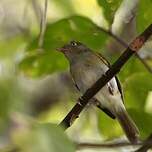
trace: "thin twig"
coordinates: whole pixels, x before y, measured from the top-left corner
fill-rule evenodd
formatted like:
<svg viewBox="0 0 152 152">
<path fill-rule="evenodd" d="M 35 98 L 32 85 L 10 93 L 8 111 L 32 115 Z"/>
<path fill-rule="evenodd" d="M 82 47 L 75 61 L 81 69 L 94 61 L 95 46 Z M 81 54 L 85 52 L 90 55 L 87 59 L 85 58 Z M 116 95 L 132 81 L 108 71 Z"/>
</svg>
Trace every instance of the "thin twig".
<svg viewBox="0 0 152 152">
<path fill-rule="evenodd" d="M 143 144 L 142 142 L 140 143 L 135 143 L 135 144 L 127 142 L 115 142 L 113 143 L 97 143 L 99 144 L 95 143 L 76 143 L 77 149 L 90 148 L 116 148 L 120 147 L 133 146 L 139 146 Z"/>
<path fill-rule="evenodd" d="M 137 150 L 134 152 L 147 152 L 151 147 L 152 149 L 152 133 L 143 144 L 142 147 L 141 147 Z"/>
<path fill-rule="evenodd" d="M 138 59 L 142 62 L 146 69 L 151 73 L 152 73 L 152 69 L 142 57 L 137 53 L 136 55 Z"/>
<path fill-rule="evenodd" d="M 137 37 L 131 42 L 129 46 L 126 50 L 117 60 L 109 69 L 104 75 L 102 75 L 100 79 L 96 81 L 96 83 L 83 94 L 77 101 L 78 101 L 74 107 L 72 109 L 62 121 L 59 125 L 62 126 L 64 126 L 64 129 L 66 129 L 70 127 L 75 120 L 77 118 L 78 118 L 81 112 L 88 103 L 91 98 L 104 86 L 105 86 L 107 82 L 111 80 L 120 70 L 123 66 L 129 59 L 132 55 L 138 52 L 139 50 L 144 44 L 147 40 L 152 34 L 152 23 L 150 26 L 146 28 L 146 29 L 142 34 Z"/>
<path fill-rule="evenodd" d="M 48 0 L 45 0 L 44 9 L 44 10 L 41 17 L 40 28 L 39 41 L 38 45 L 40 49 L 42 48 L 44 39 L 44 36 L 46 28 L 47 18 L 47 14 Z"/>
<path fill-rule="evenodd" d="M 98 28 L 99 30 L 104 32 L 105 33 L 109 35 L 122 45 L 123 47 L 128 48 L 129 45 L 124 41 L 116 35 L 111 32 L 111 31 L 103 29 L 102 27 L 97 26 L 97 30 Z M 146 69 L 151 73 L 152 73 L 152 69 L 146 62 L 139 54 L 138 52 L 134 55 L 136 55 L 138 59 L 142 62 Z"/>
<path fill-rule="evenodd" d="M 138 143 L 130 143 L 126 141 L 109 143 L 75 143 L 77 147 L 77 149 L 90 148 L 116 148 L 130 146 L 141 146 L 140 148 L 135 151 L 136 152 L 147 152 L 151 147 L 152 149 L 152 133 L 146 140 Z"/>
<path fill-rule="evenodd" d="M 38 24 L 40 23 L 42 11 L 39 5 L 37 0 L 33 0 L 31 1 L 33 9 L 35 13 L 35 14 Z"/>
</svg>

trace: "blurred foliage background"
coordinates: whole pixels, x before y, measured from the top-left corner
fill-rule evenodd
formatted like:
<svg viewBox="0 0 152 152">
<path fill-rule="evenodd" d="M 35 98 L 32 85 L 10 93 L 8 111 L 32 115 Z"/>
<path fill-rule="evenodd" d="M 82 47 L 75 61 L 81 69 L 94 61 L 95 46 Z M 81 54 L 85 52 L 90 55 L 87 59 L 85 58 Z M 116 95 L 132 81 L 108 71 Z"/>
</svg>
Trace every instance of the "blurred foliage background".
<svg viewBox="0 0 152 152">
<path fill-rule="evenodd" d="M 118 42 L 105 33 L 98 30 L 97 26 L 101 27 L 112 32 L 128 43 L 147 27 L 152 21 L 152 0 L 57 0 L 48 0 L 45 32 L 42 41 L 40 45 L 40 37 L 41 21 L 43 17 L 45 0 L 1 0 L 0 3 L 0 151 L 5 152 L 19 151 L 24 152 L 72 152 L 76 151 L 76 147 L 75 142 L 91 142 L 98 143 L 106 141 L 120 141 L 126 138 L 117 121 L 112 120 L 96 108 L 88 105 L 79 118 L 69 130 L 64 133 L 57 125 L 64 117 L 74 104 L 79 95 L 72 82 L 68 70 L 68 63 L 62 54 L 54 50 L 70 40 L 77 40 L 82 42 L 94 50 L 101 53 L 112 63 L 116 60 L 124 49 Z M 125 104 L 127 109 L 139 128 L 141 134 L 141 138 L 144 139 L 152 132 L 152 74 L 148 71 L 140 60 L 134 56 L 125 66 L 118 75 L 120 79 L 124 90 Z M 152 68 L 152 44 L 151 38 L 139 52 L 142 59 Z M 107 150 L 103 149 L 103 151 L 130 151 L 131 149 L 125 148 Z M 79 152 L 93 152 L 102 150 L 84 149 L 80 149 Z"/>
</svg>

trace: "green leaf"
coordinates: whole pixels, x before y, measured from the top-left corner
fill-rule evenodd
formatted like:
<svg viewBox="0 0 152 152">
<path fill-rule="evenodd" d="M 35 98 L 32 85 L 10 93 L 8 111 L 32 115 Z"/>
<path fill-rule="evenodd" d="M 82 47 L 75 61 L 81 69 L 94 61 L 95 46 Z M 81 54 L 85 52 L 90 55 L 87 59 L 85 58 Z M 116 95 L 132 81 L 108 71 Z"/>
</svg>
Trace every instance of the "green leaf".
<svg viewBox="0 0 152 152">
<path fill-rule="evenodd" d="M 141 138 L 144 139 L 148 137 L 152 132 L 151 127 L 152 129 L 152 115 L 143 111 L 135 109 L 129 109 L 128 111 L 130 114 L 132 118 L 135 122 L 137 126 L 139 129 Z"/>
<path fill-rule="evenodd" d="M 129 60 L 121 70 L 119 74 L 119 76 L 122 82 L 126 81 L 126 79 L 134 74 L 143 72 L 148 73 L 147 69 L 145 67 L 141 61 L 138 61 L 140 60 L 135 57 L 133 57 L 130 59 Z"/>
<path fill-rule="evenodd" d="M 37 39 L 33 40 L 33 41 L 29 46 L 27 49 L 27 56 L 21 61 L 20 65 L 20 69 L 30 76 L 40 76 L 51 73 L 57 71 L 65 69 L 68 67 L 67 61 L 63 55 L 55 50 L 57 48 L 63 46 L 63 45 L 71 40 L 76 40 L 80 41 L 84 43 L 91 48 L 95 50 L 97 50 L 101 49 L 103 45 L 104 45 L 107 38 L 108 37 L 104 33 L 98 32 L 95 24 L 90 20 L 84 17 L 76 16 L 74 16 L 69 18 L 63 19 L 55 23 L 47 25 L 46 32 L 44 38 L 44 43 L 43 47 L 44 49 L 44 53 L 40 54 L 38 54 L 37 45 Z"/>
<path fill-rule="evenodd" d="M 104 113 L 100 111 L 98 115 L 98 125 L 101 135 L 106 139 L 113 139 L 117 137 L 120 137 L 122 134 L 123 133 L 121 128 L 117 120 L 112 119 Z"/>
<path fill-rule="evenodd" d="M 119 75 L 119 77 L 122 83 L 122 85 L 124 92 L 125 100 L 125 104 L 127 107 L 131 107 L 143 110 L 145 109 L 143 108 L 145 104 L 147 96 L 149 91 L 152 90 L 152 79 L 151 75 L 147 70 L 143 64 L 138 59 L 134 57 L 135 58 L 131 58 L 120 72 Z"/>
<path fill-rule="evenodd" d="M 136 73 L 130 76 L 131 77 L 126 78 L 126 80 L 123 84 L 124 89 L 125 93 L 125 102 L 128 108 L 129 107 L 134 107 L 135 109 L 139 109 L 143 111 L 144 111 L 144 108 L 148 94 L 148 92 L 152 90 L 152 77 L 150 73 Z"/>
<path fill-rule="evenodd" d="M 116 119 L 114 120 L 110 118 L 106 115 L 105 114 L 100 112 L 98 116 L 99 116 L 98 122 L 98 126 L 102 136 L 106 139 L 113 139 L 117 137 L 119 137 L 124 134 L 124 133 L 119 124 L 117 120 Z M 152 115 L 143 111 L 141 111 L 136 109 L 130 108 L 132 109 L 127 109 L 128 112 L 131 117 L 134 121 L 138 128 L 140 132 L 140 136 L 143 140 L 144 139 L 151 134 L 152 122 Z"/>
<path fill-rule="evenodd" d="M 65 135 L 63 131 L 55 125 L 51 124 L 35 124 L 34 126 L 27 129 L 28 128 L 18 128 L 13 134 L 14 143 L 15 143 L 20 150 L 20 151 L 27 152 L 65 152 L 74 152 L 75 150 L 74 146 L 68 139 Z"/>
<path fill-rule="evenodd" d="M 46 74 L 49 74 L 53 72 L 66 69 L 68 65 L 68 62 L 66 61 L 64 56 L 60 53 L 56 51 L 52 50 L 52 51 L 40 54 L 34 54 L 27 56 L 20 62 L 19 66 L 20 68 L 25 74 L 33 77 L 42 76 Z"/>
<path fill-rule="evenodd" d="M 120 4 L 122 0 L 98 0 L 99 5 L 103 8 L 103 10 L 105 17 L 109 23 L 109 25 L 111 25 L 113 21 L 114 15 L 116 11 L 120 5 Z"/>
<path fill-rule="evenodd" d="M 45 36 L 44 41 L 44 49 L 47 50 L 55 49 L 61 45 L 65 44 L 66 43 L 71 40 L 77 40 L 87 44 L 87 45 L 93 49 L 101 49 L 101 48 L 105 42 L 107 37 L 108 36 L 103 33 L 97 31 L 97 27 L 96 26 L 92 21 L 87 18 L 79 16 L 75 16 L 65 19 L 63 19 L 53 24 L 48 25 Z"/>
<path fill-rule="evenodd" d="M 139 32 L 142 32 L 147 26 L 151 24 L 152 18 L 151 7 L 152 9 L 152 0 L 140 0 L 138 12 L 137 10 L 137 28 Z"/>
<path fill-rule="evenodd" d="M 0 134 L 2 134 L 7 127 L 8 129 L 8 122 L 13 112 L 25 109 L 25 104 L 22 92 L 20 86 L 19 88 L 18 80 L 12 76 L 14 75 L 12 73 L 11 78 L 5 77 L 5 78 L 0 77 Z"/>
<path fill-rule="evenodd" d="M 11 57 L 17 52 L 20 47 L 21 49 L 21 46 L 25 45 L 26 41 L 26 39 L 25 39 L 21 36 L 20 36 L 6 40 L 2 41 L 0 41 L 0 51 L 1 49 L 0 54 L 0 58 L 4 58 L 3 59 L 6 57 Z"/>
</svg>

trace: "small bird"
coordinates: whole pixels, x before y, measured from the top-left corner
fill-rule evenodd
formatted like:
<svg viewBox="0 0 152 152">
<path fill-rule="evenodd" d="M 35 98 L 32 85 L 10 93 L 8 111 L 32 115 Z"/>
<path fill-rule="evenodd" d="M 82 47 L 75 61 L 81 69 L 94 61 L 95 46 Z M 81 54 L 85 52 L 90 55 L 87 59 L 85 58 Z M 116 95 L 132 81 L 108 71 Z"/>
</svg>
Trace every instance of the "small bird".
<svg viewBox="0 0 152 152">
<path fill-rule="evenodd" d="M 73 80 L 77 88 L 81 93 L 85 93 L 85 91 L 89 88 L 109 69 L 110 65 L 105 58 L 104 58 L 99 54 L 94 52 L 85 45 L 77 41 L 72 41 L 62 47 L 57 49 L 58 50 L 62 52 L 68 60 L 70 65 L 70 70 L 72 77 Z M 113 77 L 93 98 L 92 100 L 96 103 L 98 107 L 102 110 L 109 116 L 113 119 L 117 119 L 122 127 L 127 137 L 131 143 L 137 143 L 139 140 L 139 132 L 134 122 L 128 114 L 124 105 L 123 99 L 123 95 L 120 83 L 117 77 Z"/>
</svg>

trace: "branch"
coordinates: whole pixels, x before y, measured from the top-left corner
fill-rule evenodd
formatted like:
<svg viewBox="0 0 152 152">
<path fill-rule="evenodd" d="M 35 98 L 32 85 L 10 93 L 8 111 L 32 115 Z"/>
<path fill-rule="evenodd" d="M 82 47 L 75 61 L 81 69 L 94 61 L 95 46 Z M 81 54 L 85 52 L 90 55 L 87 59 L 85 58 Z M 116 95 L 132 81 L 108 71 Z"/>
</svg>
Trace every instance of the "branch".
<svg viewBox="0 0 152 152">
<path fill-rule="evenodd" d="M 148 150 L 148 149 L 152 148 L 152 133 L 143 144 L 142 147 L 141 147 L 137 150 L 134 152 L 147 152 Z"/>
<path fill-rule="evenodd" d="M 116 148 L 120 147 L 133 146 L 139 146 L 143 144 L 144 143 L 135 143 L 135 144 L 127 142 L 123 141 L 125 142 L 121 142 L 107 143 L 102 143 L 104 144 L 97 143 L 99 144 L 95 143 L 76 143 L 76 145 L 78 149 L 91 148 Z"/>
<path fill-rule="evenodd" d="M 111 31 L 103 29 L 102 27 L 97 26 L 97 30 L 98 29 L 103 32 L 109 35 L 122 45 L 124 48 L 128 48 L 130 46 L 128 44 L 116 35 L 111 32 Z M 138 52 L 134 55 L 136 55 L 138 59 L 142 62 L 146 69 L 151 73 L 152 73 L 152 69 L 146 62 L 138 53 Z"/>
<path fill-rule="evenodd" d="M 104 86 L 105 86 L 107 82 L 113 78 L 120 70 L 123 66 L 133 54 L 137 53 L 138 51 L 144 44 L 147 40 L 152 34 L 152 23 L 150 26 L 146 28 L 146 29 L 142 34 L 135 38 L 126 50 L 118 59 L 110 68 L 104 75 L 102 75 L 100 79 L 96 81 L 96 83 L 90 88 L 79 98 L 77 103 L 76 104 L 72 109 L 62 121 L 59 125 L 62 126 L 64 126 L 64 129 L 66 129 L 71 126 L 75 119 L 79 117 L 79 115 L 84 108 L 88 103 L 91 98 Z"/>
<path fill-rule="evenodd" d="M 31 1 L 34 12 L 37 20 L 38 24 L 40 23 L 40 19 L 41 17 L 42 11 L 39 5 L 37 0 L 33 0 Z"/>
<path fill-rule="evenodd" d="M 76 145 L 78 149 L 91 148 L 116 148 L 120 147 L 133 146 L 141 146 L 140 148 L 135 151 L 136 152 L 147 152 L 151 147 L 152 149 L 152 133 L 146 140 L 138 143 L 130 143 L 125 141 L 121 142 L 107 143 L 101 143 L 103 144 L 97 143 L 76 143 Z"/>
<path fill-rule="evenodd" d="M 48 0 L 45 0 L 44 9 L 44 10 L 41 17 L 40 28 L 39 41 L 38 46 L 39 44 L 39 48 L 42 48 L 44 39 L 44 36 L 46 28 L 46 19 L 47 21 L 46 17 L 47 19 L 47 14 Z"/>
</svg>

